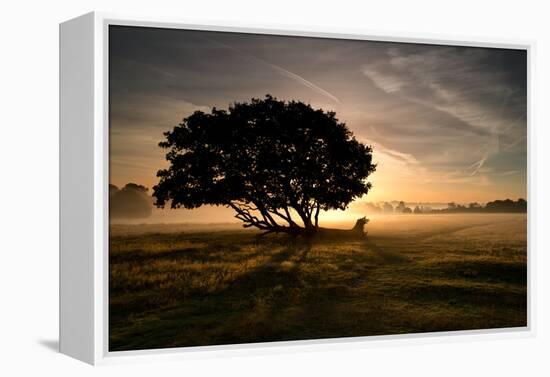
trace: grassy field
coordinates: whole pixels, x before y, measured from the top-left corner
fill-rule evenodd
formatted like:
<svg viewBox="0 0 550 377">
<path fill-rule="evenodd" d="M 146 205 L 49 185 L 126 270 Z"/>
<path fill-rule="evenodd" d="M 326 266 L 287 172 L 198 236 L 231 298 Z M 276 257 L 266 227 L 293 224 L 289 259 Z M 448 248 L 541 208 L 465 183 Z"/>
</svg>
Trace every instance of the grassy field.
<svg viewBox="0 0 550 377">
<path fill-rule="evenodd" d="M 110 351 L 123 350 L 341 337 L 526 326 L 526 216 L 522 214 L 479 215 L 400 215 L 372 218 L 366 229 L 369 233 L 366 241 L 311 242 L 279 236 L 266 237 L 258 241 L 253 231 L 244 231 L 235 226 L 112 226 L 110 245 Z"/>
</svg>

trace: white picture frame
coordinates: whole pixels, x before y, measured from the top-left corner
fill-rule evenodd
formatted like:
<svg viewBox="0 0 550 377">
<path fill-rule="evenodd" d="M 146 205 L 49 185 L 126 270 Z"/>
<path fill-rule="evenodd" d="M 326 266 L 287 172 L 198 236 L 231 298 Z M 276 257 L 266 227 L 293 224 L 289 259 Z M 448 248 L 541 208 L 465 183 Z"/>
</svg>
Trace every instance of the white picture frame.
<svg viewBox="0 0 550 377">
<path fill-rule="evenodd" d="M 532 164 L 534 129 L 532 122 L 533 106 L 531 84 L 532 80 L 534 41 L 498 40 L 479 38 L 441 37 L 434 35 L 365 32 L 361 30 L 330 29 L 309 27 L 292 27 L 276 25 L 234 24 L 230 23 L 200 24 L 166 18 L 148 18 L 93 12 L 60 24 L 60 352 L 91 364 L 102 364 L 151 359 L 176 359 L 233 355 L 242 353 L 258 354 L 330 349 L 347 349 L 353 347 L 378 347 L 386 344 L 469 341 L 487 338 L 496 339 L 535 336 L 534 302 L 535 292 L 533 266 L 536 257 L 532 235 L 534 191 Z M 108 130 L 108 25 L 118 25 L 301 36 L 465 46 L 522 49 L 527 50 L 528 80 L 528 112 L 527 116 L 528 152 L 528 224 L 527 327 L 516 328 L 344 338 L 220 346 L 207 346 L 137 351 L 108 352 L 108 191 L 109 177 Z"/>
</svg>

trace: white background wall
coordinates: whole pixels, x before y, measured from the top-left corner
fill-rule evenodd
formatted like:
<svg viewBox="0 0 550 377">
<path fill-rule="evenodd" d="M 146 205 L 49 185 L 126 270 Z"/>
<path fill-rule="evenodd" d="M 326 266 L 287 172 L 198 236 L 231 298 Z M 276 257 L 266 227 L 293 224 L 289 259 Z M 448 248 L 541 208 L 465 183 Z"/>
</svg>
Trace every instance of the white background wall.
<svg viewBox="0 0 550 377">
<path fill-rule="evenodd" d="M 286 0 L 270 1 L 251 0 L 213 1 L 157 0 L 153 1 L 131 0 L 31 1 L 22 0 L 2 2 L 0 76 L 0 197 L 3 202 L 0 206 L 0 376 L 53 374 L 73 376 L 100 375 L 181 375 L 261 375 L 270 376 L 295 375 L 412 375 L 433 376 L 496 375 L 501 376 L 550 375 L 549 286 L 548 230 L 549 194 L 548 160 L 550 93 L 549 89 L 550 47 L 549 9 L 544 1 L 419 1 L 309 1 Z M 376 348 L 284 354 L 109 367 L 92 368 L 55 352 L 58 328 L 58 23 L 91 10 L 99 10 L 204 20 L 249 21 L 296 25 L 302 24 L 359 28 L 369 31 L 434 33 L 439 36 L 450 35 L 535 39 L 537 43 L 534 99 L 536 107 L 533 120 L 536 128 L 535 148 L 537 196 L 528 198 L 537 208 L 535 221 L 537 306 L 537 337 L 526 339 L 441 343 L 433 341 L 421 345 L 391 346 Z"/>
</svg>

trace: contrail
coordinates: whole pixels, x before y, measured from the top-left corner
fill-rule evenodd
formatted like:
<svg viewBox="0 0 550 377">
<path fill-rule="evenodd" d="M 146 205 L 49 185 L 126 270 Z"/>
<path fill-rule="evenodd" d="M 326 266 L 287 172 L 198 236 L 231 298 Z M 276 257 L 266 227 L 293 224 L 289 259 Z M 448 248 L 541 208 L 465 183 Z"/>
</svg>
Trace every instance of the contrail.
<svg viewBox="0 0 550 377">
<path fill-rule="evenodd" d="M 473 172 L 469 175 L 472 176 L 473 176 L 477 174 L 484 164 L 488 157 L 488 153 L 486 153 L 485 156 L 478 161 L 472 164 L 469 168 L 474 168 Z"/>
<path fill-rule="evenodd" d="M 327 91 L 317 86 L 311 82 L 296 74 L 276 65 L 255 57 L 252 57 L 261 62 L 270 66 L 276 70 L 284 76 L 294 79 L 302 84 L 318 93 L 327 97 L 340 104 L 341 102 L 339 99 Z"/>
<path fill-rule="evenodd" d="M 215 44 L 224 48 L 232 50 L 238 53 L 263 64 L 266 65 L 275 70 L 285 77 L 292 79 L 298 82 L 312 90 L 324 96 L 329 98 L 335 102 L 341 105 L 341 102 L 337 97 L 304 78 L 277 65 L 271 63 L 239 49 L 234 47 L 205 37 L 200 37 L 203 39 L 211 43 Z"/>
</svg>

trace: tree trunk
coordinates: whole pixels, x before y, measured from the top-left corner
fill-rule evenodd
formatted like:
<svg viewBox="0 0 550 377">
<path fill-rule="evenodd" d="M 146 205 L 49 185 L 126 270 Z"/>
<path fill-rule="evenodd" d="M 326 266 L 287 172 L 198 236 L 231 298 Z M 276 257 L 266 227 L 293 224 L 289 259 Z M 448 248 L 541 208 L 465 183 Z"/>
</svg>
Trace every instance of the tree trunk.
<svg viewBox="0 0 550 377">
<path fill-rule="evenodd" d="M 317 229 L 318 225 L 318 220 L 320 209 L 320 205 L 321 204 L 317 203 L 315 213 L 314 220 L 315 218 L 315 226 Z"/>
<path fill-rule="evenodd" d="M 284 207 L 284 214 L 276 209 L 269 209 L 260 203 L 227 202 L 227 206 L 233 209 L 236 213 L 235 217 L 243 222 L 243 227 L 247 228 L 254 227 L 262 231 L 261 236 L 273 233 L 284 233 L 297 236 L 312 236 L 317 232 L 318 226 L 318 216 L 319 208 L 317 205 L 317 211 L 315 214 L 314 224 L 312 220 L 313 208 L 309 210 L 298 207 L 292 207 L 299 215 L 304 225 L 303 227 L 299 226 L 292 218 L 288 207 Z M 283 219 L 289 225 L 280 225 L 274 218 Z"/>
</svg>

